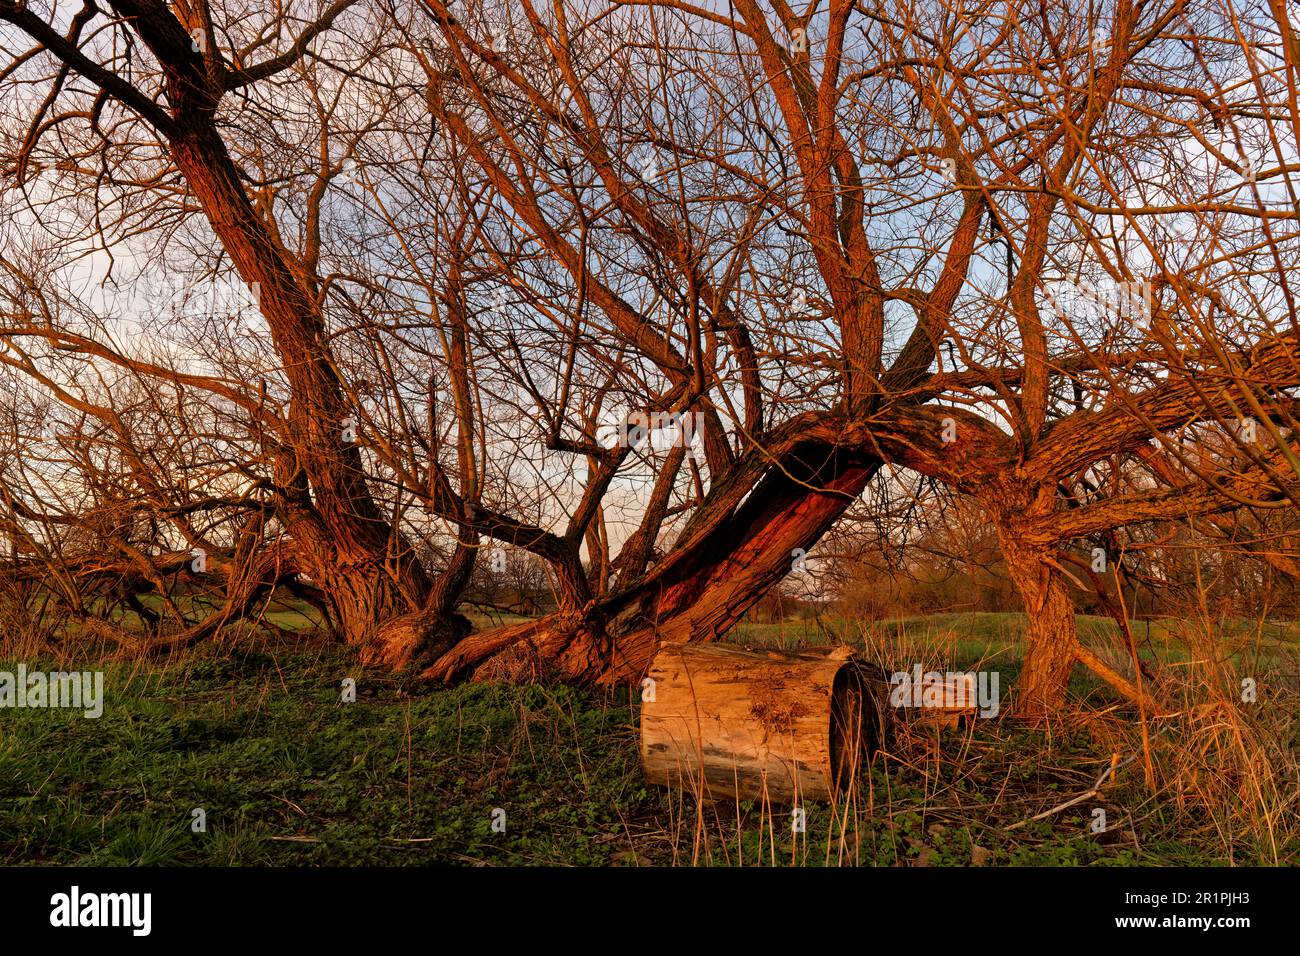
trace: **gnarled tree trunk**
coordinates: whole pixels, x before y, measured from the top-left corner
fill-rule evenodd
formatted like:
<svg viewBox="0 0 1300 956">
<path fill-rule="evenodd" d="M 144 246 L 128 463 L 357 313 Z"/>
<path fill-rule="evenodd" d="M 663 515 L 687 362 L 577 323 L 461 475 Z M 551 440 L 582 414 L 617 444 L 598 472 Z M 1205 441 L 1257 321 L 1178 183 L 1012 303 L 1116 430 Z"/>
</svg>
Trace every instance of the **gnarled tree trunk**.
<svg viewBox="0 0 1300 956">
<path fill-rule="evenodd" d="M 1078 639 L 1074 604 L 1063 575 L 1048 562 L 1049 551 L 1024 544 L 1013 529 L 998 525 L 1003 556 L 1012 580 L 1023 599 L 1028 622 L 1025 637 L 1024 666 L 1017 682 L 1015 710 L 1018 715 L 1032 719 L 1043 717 L 1056 711 L 1064 704 L 1070 675 L 1078 656 Z"/>
<path fill-rule="evenodd" d="M 534 621 L 469 636 L 423 672 L 424 676 L 451 681 L 476 670 L 481 677 L 525 677 L 547 669 L 565 678 L 598 683 L 635 681 L 644 674 L 661 642 L 703 642 L 719 638 L 792 569 L 796 549 L 809 550 L 854 501 L 880 467 L 880 461 L 814 442 L 797 446 L 755 486 L 750 496 L 710 528 L 695 532 L 687 526 L 673 551 L 645 577 L 625 590 L 593 602 L 580 615 L 564 610 Z"/>
</svg>

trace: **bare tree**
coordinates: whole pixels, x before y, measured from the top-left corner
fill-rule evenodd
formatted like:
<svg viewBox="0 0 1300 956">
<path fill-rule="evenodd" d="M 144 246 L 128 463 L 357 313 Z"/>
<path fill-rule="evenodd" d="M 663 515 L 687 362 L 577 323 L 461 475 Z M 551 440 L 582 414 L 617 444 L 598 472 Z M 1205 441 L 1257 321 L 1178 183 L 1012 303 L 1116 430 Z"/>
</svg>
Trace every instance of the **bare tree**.
<svg viewBox="0 0 1300 956">
<path fill-rule="evenodd" d="M 296 4 L 270 14 L 226 4 L 123 1 L 38 15 L 24 4 L 0 2 L 13 114 L 4 120 L 6 175 L 39 223 L 80 210 L 78 240 L 105 252 L 143 236 L 212 274 L 227 268 L 256 290 L 267 339 L 248 351 L 219 333 L 203 374 L 122 354 L 37 301 L 49 285 L 20 266 L 11 271 L 5 365 L 113 431 L 122 452 L 141 443 L 113 403 L 87 401 L 48 356 L 68 348 L 147 381 L 206 397 L 169 446 L 180 457 L 204 415 L 221 416 L 222 466 L 243 477 L 233 507 L 315 584 L 343 634 L 373 659 L 442 679 L 549 669 L 574 680 L 613 681 L 640 676 L 661 641 L 710 640 L 726 632 L 809 551 L 871 483 L 907 469 L 981 504 L 1031 620 L 1018 706 L 1031 716 L 1059 708 L 1073 664 L 1083 662 L 1134 699 L 1139 686 L 1078 642 L 1067 565 L 1144 523 L 1294 505 L 1298 475 L 1294 418 L 1300 354 L 1288 276 L 1294 254 L 1297 38 L 1282 6 L 1114 1 L 1083 14 L 1069 4 L 818 1 L 799 9 L 740 0 L 726 10 L 669 0 L 600 4 L 398 2 Z M 549 574 L 556 611 L 527 622 L 467 635 L 454 610 L 485 541 L 531 555 Z M 152 466 L 131 465 L 145 512 L 169 518 L 193 487 L 147 485 Z M 201 248 L 196 214 L 221 244 L 218 257 Z"/>
</svg>

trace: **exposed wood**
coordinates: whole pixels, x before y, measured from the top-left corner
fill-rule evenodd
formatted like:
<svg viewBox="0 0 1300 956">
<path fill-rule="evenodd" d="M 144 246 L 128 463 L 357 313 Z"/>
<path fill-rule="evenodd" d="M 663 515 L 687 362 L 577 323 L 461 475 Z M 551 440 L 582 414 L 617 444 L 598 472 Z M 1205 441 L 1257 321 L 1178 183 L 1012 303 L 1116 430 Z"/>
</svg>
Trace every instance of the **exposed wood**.
<svg viewBox="0 0 1300 956">
<path fill-rule="evenodd" d="M 904 702 L 903 708 L 916 723 L 929 726 L 946 727 L 960 727 L 963 722 L 975 719 L 979 714 L 977 679 L 975 673 L 944 673 L 933 675 L 927 674 L 922 677 L 920 689 L 920 700 L 927 702 L 921 707 L 912 707 Z M 939 702 L 937 706 L 932 701 L 937 697 Z"/>
<path fill-rule="evenodd" d="M 807 799 L 828 799 L 854 779 L 863 761 L 879 740 L 882 695 L 849 647 L 828 652 L 752 652 L 731 646 L 664 644 L 652 663 L 642 705 L 641 752 L 646 780 L 655 785 L 686 788 L 704 799 L 765 799 L 773 803 L 797 805 Z"/>
</svg>

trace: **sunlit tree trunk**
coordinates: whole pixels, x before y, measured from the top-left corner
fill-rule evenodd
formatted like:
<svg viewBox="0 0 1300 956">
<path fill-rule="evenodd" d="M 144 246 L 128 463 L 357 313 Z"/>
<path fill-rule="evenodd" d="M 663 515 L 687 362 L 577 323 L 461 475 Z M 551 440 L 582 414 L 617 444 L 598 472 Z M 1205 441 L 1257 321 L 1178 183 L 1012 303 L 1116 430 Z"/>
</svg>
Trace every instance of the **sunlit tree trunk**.
<svg viewBox="0 0 1300 956">
<path fill-rule="evenodd" d="M 1074 605 L 1064 576 L 1047 562 L 1048 550 L 1024 545 L 1013 530 L 999 527 L 1002 554 L 1010 576 L 1024 602 L 1027 619 L 1023 668 L 1016 683 L 1015 711 L 1019 715 L 1033 719 L 1056 712 L 1065 702 L 1069 679 L 1078 655 L 1078 640 Z"/>
<path fill-rule="evenodd" d="M 798 448 L 764 478 L 734 511 L 696 537 L 689 526 L 681 533 L 685 540 L 641 580 L 575 614 L 575 608 L 563 609 L 534 622 L 492 630 L 468 638 L 425 671 L 426 676 L 449 681 L 478 670 L 479 676 L 518 678 L 547 672 L 584 682 L 611 683 L 634 680 L 643 675 L 661 642 L 713 641 L 728 632 L 772 587 L 791 572 L 798 548 L 807 553 L 856 498 L 879 468 L 879 461 L 812 444 Z"/>
</svg>

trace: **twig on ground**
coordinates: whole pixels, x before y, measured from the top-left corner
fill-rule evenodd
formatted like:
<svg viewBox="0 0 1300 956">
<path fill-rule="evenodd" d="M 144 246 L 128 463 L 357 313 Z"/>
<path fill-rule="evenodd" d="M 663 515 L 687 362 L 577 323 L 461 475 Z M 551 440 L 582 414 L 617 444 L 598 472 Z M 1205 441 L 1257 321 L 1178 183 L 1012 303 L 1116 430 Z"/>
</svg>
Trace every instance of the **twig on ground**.
<svg viewBox="0 0 1300 956">
<path fill-rule="evenodd" d="M 1091 789 L 1052 808 L 1025 820 L 1020 821 L 1007 827 L 1007 831 L 1015 830 L 1050 816 L 1100 794 L 1102 785 L 1120 769 L 1138 758 L 1136 754 L 1119 763 L 1117 754 L 1112 757 L 1111 763 L 1098 778 Z"/>
</svg>

